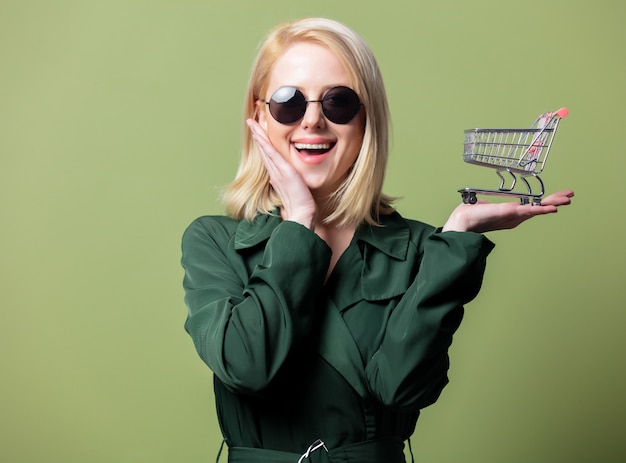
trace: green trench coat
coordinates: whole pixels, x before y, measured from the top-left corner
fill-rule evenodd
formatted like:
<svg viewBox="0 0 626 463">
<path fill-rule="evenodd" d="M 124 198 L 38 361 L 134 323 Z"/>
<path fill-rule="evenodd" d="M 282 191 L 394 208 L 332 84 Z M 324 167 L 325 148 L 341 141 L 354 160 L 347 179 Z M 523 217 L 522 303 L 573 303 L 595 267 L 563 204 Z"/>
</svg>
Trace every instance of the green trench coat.
<svg viewBox="0 0 626 463">
<path fill-rule="evenodd" d="M 183 237 L 184 290 L 189 314 L 185 325 L 201 358 L 213 371 L 218 420 L 233 461 L 296 461 L 319 438 L 333 461 L 403 462 L 402 442 L 412 435 L 420 410 L 436 401 L 447 381 L 448 349 L 463 316 L 463 305 L 475 297 L 481 285 L 486 259 L 494 244 L 477 233 L 442 232 L 420 222 L 405 219 L 396 213 L 382 218 L 382 227 L 360 226 L 326 282 L 331 251 L 324 241 L 304 226 L 269 215 L 261 215 L 252 223 L 219 216 L 202 217 L 190 224 Z M 382 442 L 377 451 L 361 451 L 362 457 L 342 457 L 355 443 Z M 258 459 L 250 449 L 267 449 L 290 455 L 282 459 L 258 453 Z"/>
</svg>

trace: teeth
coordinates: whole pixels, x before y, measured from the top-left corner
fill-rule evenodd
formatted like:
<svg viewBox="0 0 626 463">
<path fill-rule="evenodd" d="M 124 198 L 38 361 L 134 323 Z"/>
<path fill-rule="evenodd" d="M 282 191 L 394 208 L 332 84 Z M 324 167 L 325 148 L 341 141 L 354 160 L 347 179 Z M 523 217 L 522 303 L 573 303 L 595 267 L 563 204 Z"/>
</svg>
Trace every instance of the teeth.
<svg viewBox="0 0 626 463">
<path fill-rule="evenodd" d="M 294 143 L 295 148 L 299 150 L 326 150 L 331 148 L 331 144 L 326 143 L 324 144 L 310 144 L 298 143 Z"/>
</svg>

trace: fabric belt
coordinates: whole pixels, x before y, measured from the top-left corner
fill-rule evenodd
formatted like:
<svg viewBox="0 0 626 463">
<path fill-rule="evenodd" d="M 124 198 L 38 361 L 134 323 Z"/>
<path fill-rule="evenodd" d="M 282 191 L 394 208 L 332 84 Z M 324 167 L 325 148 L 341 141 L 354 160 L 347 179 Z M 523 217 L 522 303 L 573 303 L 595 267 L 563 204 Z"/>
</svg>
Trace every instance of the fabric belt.
<svg viewBox="0 0 626 463">
<path fill-rule="evenodd" d="M 254 463 L 258 462 L 275 463 L 405 463 L 404 450 L 404 444 L 400 438 L 384 438 L 371 440 L 336 448 L 327 448 L 322 441 L 317 441 L 311 445 L 307 451 L 302 454 L 266 449 L 242 447 L 233 447 L 228 449 L 228 463 Z"/>
</svg>

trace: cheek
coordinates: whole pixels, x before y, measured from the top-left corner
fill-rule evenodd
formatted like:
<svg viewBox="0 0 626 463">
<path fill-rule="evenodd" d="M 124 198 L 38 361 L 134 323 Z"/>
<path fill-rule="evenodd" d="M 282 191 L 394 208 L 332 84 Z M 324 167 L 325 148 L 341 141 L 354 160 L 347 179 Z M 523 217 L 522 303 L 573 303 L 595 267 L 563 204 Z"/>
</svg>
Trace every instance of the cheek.
<svg viewBox="0 0 626 463">
<path fill-rule="evenodd" d="M 274 121 L 268 121 L 266 128 L 266 132 L 272 145 L 284 158 L 288 158 L 290 154 L 290 150 L 291 146 L 290 142 L 291 138 L 291 132 L 290 127 L 277 123 Z"/>
<path fill-rule="evenodd" d="M 267 108 L 259 108 L 258 118 L 258 122 L 265 131 L 272 145 L 285 157 L 287 153 L 285 152 L 285 144 L 287 149 L 289 148 L 288 136 L 289 128 L 275 121 L 269 113 Z"/>
<path fill-rule="evenodd" d="M 364 135 L 364 130 L 358 127 L 351 135 L 351 139 L 352 141 L 350 147 L 351 155 L 355 161 L 360 152 L 363 143 Z"/>
</svg>

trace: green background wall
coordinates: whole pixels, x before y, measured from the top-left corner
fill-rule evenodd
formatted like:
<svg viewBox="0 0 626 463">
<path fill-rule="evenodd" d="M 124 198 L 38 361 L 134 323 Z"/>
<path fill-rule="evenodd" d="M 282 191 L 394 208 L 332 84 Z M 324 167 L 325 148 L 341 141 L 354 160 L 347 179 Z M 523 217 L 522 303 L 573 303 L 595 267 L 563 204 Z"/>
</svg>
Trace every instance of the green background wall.
<svg viewBox="0 0 626 463">
<path fill-rule="evenodd" d="M 457 187 L 493 185 L 494 172 L 461 162 L 463 129 L 481 126 L 527 127 L 539 113 L 568 105 L 571 115 L 562 122 L 544 177 L 549 191 L 572 187 L 577 193 L 575 204 L 554 216 L 539 218 L 514 231 L 489 234 L 498 245 L 491 257 L 482 293 L 468 308 L 466 318 L 453 347 L 452 381 L 439 403 L 424 411 L 412 444 L 419 462 L 620 462 L 626 459 L 624 444 L 626 406 L 625 339 L 626 309 L 624 213 L 626 58 L 626 4 L 620 0 L 434 1 L 389 0 L 382 2 L 320 0 L 313 2 L 270 0 L 264 2 L 144 0 L 71 1 L 0 0 L 0 462 L 198 462 L 214 460 L 220 439 L 212 401 L 211 374 L 196 355 L 182 327 L 186 313 L 182 298 L 179 243 L 182 230 L 198 215 L 221 212 L 217 191 L 234 175 L 238 159 L 242 96 L 256 47 L 269 28 L 281 21 L 314 14 L 343 20 L 361 33 L 375 51 L 386 79 L 394 121 L 393 149 L 386 192 L 404 197 L 398 207 L 404 215 L 440 225 L 459 200 Z"/>
</svg>

